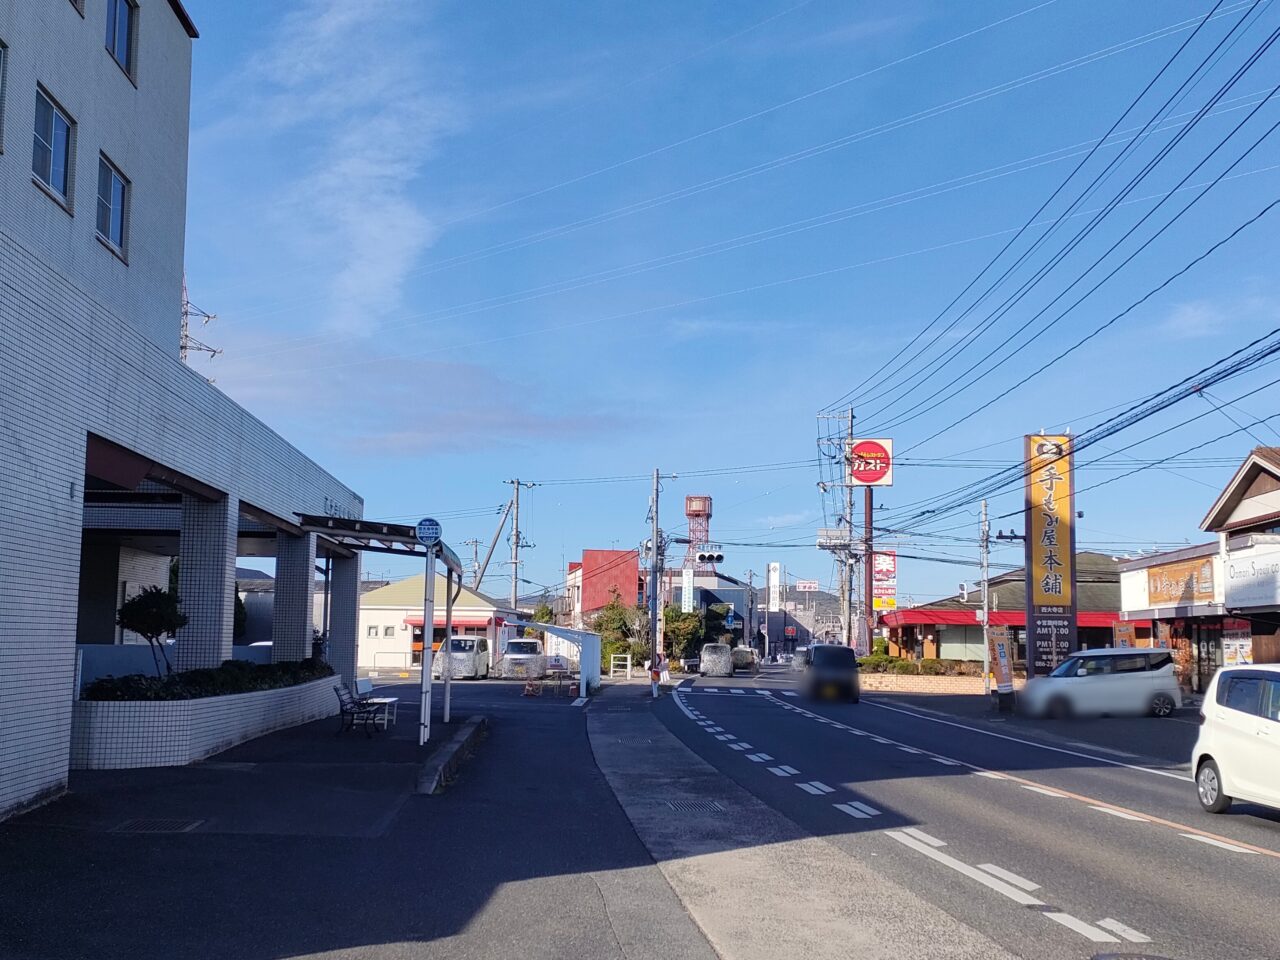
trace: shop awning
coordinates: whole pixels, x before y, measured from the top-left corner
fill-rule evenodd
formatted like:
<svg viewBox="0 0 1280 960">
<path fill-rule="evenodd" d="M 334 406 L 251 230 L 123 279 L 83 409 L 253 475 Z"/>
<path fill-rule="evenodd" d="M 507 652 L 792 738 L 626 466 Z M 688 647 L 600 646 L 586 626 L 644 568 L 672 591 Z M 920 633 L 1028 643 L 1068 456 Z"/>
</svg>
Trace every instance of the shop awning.
<svg viewBox="0 0 1280 960">
<path fill-rule="evenodd" d="M 913 608 L 891 612 L 882 616 L 882 622 L 888 627 L 899 627 L 909 625 L 946 625 L 979 626 L 978 610 Z M 1077 626 L 1082 627 L 1109 627 L 1122 619 L 1119 612 L 1103 611 L 1079 611 L 1077 615 Z M 1026 627 L 1025 610 L 1012 611 L 991 611 L 990 622 L 995 625 Z M 1129 621 L 1136 626 L 1150 626 L 1150 620 Z"/>
<path fill-rule="evenodd" d="M 451 624 L 455 627 L 486 627 L 495 621 L 495 617 L 459 615 L 456 610 Z M 405 616 L 403 623 L 409 626 L 420 628 L 423 624 L 423 618 L 421 614 Z M 445 617 L 443 609 L 437 609 L 433 617 L 433 626 L 442 628 L 445 624 Z M 497 618 L 498 623 L 502 622 L 501 618 Z"/>
</svg>

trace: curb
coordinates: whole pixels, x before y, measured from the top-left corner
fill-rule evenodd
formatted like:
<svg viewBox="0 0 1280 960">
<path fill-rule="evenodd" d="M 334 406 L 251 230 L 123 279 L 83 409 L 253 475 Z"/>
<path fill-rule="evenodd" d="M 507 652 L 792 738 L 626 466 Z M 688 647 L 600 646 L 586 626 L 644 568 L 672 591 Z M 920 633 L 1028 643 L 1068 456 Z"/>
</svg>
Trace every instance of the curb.
<svg viewBox="0 0 1280 960">
<path fill-rule="evenodd" d="M 418 778 L 416 793 L 422 795 L 436 794 L 447 783 L 453 779 L 462 762 L 469 754 L 473 745 L 487 732 L 488 720 L 484 715 L 476 715 L 469 718 L 447 743 L 430 759 L 424 764 Z"/>
</svg>

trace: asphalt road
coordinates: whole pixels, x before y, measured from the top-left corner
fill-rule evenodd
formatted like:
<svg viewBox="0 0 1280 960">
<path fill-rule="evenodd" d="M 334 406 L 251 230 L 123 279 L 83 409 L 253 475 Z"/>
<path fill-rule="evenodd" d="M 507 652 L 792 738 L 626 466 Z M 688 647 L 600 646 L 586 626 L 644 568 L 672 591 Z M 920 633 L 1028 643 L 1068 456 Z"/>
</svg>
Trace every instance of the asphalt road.
<svg viewBox="0 0 1280 960">
<path fill-rule="evenodd" d="M 1027 958 L 1088 957 L 1115 953 L 1161 957 L 1255 960 L 1280 956 L 1280 917 L 1275 908 L 1280 869 L 1280 814 L 1240 804 L 1227 816 L 1211 817 L 1200 810 L 1187 772 L 1015 724 L 1000 725 L 927 713 L 885 697 L 866 697 L 861 704 L 810 704 L 797 695 L 786 671 L 770 671 L 757 678 L 689 681 L 657 707 L 661 720 L 699 755 L 769 805 L 1016 953 Z M 1170 737 L 1185 735 L 1171 723 Z"/>
</svg>

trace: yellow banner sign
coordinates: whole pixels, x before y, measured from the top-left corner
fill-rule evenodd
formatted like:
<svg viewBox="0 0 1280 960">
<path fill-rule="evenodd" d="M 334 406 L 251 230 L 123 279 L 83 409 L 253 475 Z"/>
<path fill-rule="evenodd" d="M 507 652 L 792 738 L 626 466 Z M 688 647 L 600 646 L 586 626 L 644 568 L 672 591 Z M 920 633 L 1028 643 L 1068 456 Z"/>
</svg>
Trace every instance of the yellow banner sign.
<svg viewBox="0 0 1280 960">
<path fill-rule="evenodd" d="M 1148 601 L 1150 606 L 1202 603 L 1212 603 L 1214 599 L 1213 559 L 1206 557 L 1156 566 L 1147 569 L 1148 589 Z"/>
<path fill-rule="evenodd" d="M 1033 604 L 1040 606 L 1068 606 L 1072 604 L 1073 566 L 1072 464 L 1069 452 L 1070 437 L 1064 436 L 1029 436 L 1027 440 L 1027 497 L 1029 524 L 1026 534 L 1030 557 L 1029 582 Z"/>
<path fill-rule="evenodd" d="M 1013 691 L 1012 676 L 1012 655 L 1008 629 L 1005 625 L 989 625 L 988 630 L 989 660 L 998 692 L 1009 693 Z"/>
</svg>

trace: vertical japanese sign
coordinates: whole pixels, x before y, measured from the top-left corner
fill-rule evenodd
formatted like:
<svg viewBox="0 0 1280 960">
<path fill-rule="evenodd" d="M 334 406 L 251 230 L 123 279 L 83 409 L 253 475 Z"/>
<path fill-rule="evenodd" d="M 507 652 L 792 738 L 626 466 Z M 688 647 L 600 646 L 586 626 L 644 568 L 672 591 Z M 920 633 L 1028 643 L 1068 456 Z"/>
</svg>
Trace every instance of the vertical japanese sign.
<svg viewBox="0 0 1280 960">
<path fill-rule="evenodd" d="M 872 586 L 873 590 L 873 606 L 876 611 L 891 611 L 896 609 L 896 551 L 880 551 L 873 554 Z"/>
<path fill-rule="evenodd" d="M 681 596 L 681 612 L 686 613 L 693 612 L 694 606 L 695 582 L 695 571 L 693 567 L 684 567 L 682 571 Z"/>
<path fill-rule="evenodd" d="M 990 625 L 988 629 L 989 659 L 996 683 L 997 691 L 1001 693 L 1009 693 L 1013 692 L 1012 671 L 1009 632 L 1006 625 Z"/>
<path fill-rule="evenodd" d="M 781 584 L 781 564 L 774 562 L 768 564 L 767 573 L 768 601 L 768 612 L 774 613 L 780 612 L 782 607 Z"/>
<path fill-rule="evenodd" d="M 1073 459 L 1068 436 L 1028 435 L 1025 440 L 1026 495 L 1025 510 L 1027 658 L 1029 675 L 1045 675 L 1078 647 L 1076 606 Z"/>
</svg>

